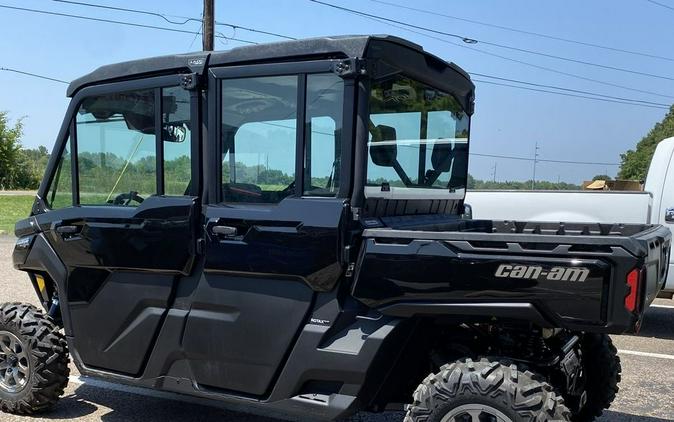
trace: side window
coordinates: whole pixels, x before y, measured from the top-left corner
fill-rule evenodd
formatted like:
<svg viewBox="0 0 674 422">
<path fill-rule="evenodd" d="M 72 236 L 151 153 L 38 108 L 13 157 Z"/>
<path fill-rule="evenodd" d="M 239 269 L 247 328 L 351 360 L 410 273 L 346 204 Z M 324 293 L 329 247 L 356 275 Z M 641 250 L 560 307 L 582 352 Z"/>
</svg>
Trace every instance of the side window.
<svg viewBox="0 0 674 422">
<path fill-rule="evenodd" d="M 179 87 L 162 89 L 162 134 L 164 162 L 164 194 L 169 195 L 185 195 L 190 187 L 191 175 L 191 142 L 190 97 L 189 92 Z"/>
<path fill-rule="evenodd" d="M 46 200 L 47 205 L 52 209 L 57 209 L 72 206 L 72 189 L 71 166 L 71 142 L 69 137 L 63 150 L 48 192 Z"/>
<path fill-rule="evenodd" d="M 303 194 L 309 196 L 336 196 L 339 189 L 340 178 L 341 138 L 344 84 L 342 79 L 333 73 L 328 74 L 311 74 L 307 76 L 306 123 L 305 140 L 304 186 Z"/>
<path fill-rule="evenodd" d="M 296 124 L 297 112 L 298 76 L 275 76 L 222 80 L 222 175 L 223 195 L 226 202 L 275 203 L 294 193 L 296 143 L 297 131 Z"/>
<path fill-rule="evenodd" d="M 156 151 L 154 90 L 148 89 L 89 97 L 82 102 L 76 117 L 76 134 L 80 205 L 113 205 L 136 206 L 149 196 L 157 193 L 156 178 Z"/>
</svg>

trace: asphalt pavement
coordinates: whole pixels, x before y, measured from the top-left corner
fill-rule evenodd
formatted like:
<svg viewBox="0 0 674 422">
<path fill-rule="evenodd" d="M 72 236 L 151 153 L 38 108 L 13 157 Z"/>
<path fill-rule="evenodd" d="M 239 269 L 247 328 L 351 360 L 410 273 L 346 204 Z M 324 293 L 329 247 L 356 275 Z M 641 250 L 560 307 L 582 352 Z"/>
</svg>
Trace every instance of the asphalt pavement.
<svg viewBox="0 0 674 422">
<path fill-rule="evenodd" d="M 660 299 L 647 312 L 641 333 L 637 336 L 612 336 L 620 352 L 623 370 L 621 389 L 615 402 L 599 421 L 604 422 L 657 422 L 674 421 L 674 301 Z M 186 401 L 169 400 L 164 394 L 81 378 L 73 366 L 71 380 L 63 398 L 50 413 L 32 417 L 20 417 L 0 413 L 0 421 L 31 422 L 61 420 L 85 421 L 128 422 L 214 421 L 223 422 L 276 422 L 280 420 L 259 414 L 255 415 Z M 36 303 L 35 293 L 25 274 L 14 270 L 11 264 L 11 254 L 15 239 L 10 236 L 0 236 L 0 302 L 17 301 Z M 381 415 L 360 414 L 352 418 L 352 422 L 399 422 L 403 420 L 400 413 L 389 413 Z"/>
</svg>

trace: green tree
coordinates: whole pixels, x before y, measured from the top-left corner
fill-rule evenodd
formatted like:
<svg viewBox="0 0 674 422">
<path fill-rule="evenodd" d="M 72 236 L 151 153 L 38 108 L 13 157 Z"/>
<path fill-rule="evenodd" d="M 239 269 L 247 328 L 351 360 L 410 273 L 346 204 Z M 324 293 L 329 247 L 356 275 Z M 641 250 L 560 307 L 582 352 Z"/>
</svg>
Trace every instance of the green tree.
<svg viewBox="0 0 674 422">
<path fill-rule="evenodd" d="M 20 119 L 11 127 L 7 112 L 0 111 L 0 189 L 14 189 L 18 187 L 18 183 L 22 175 L 21 167 L 22 159 L 20 137 L 21 139 L 23 126 Z"/>
<path fill-rule="evenodd" d="M 49 153 L 46 147 L 40 145 L 38 148 L 32 149 L 21 149 L 21 168 L 17 184 L 17 188 L 28 189 L 37 189 L 45 171 L 49 157 Z"/>
<path fill-rule="evenodd" d="M 638 142 L 634 150 L 631 149 L 621 155 L 621 165 L 618 177 L 621 179 L 640 180 L 644 180 L 652 157 L 656 147 L 659 142 L 667 138 L 674 136 L 674 104 L 662 121 L 656 124 L 642 140 Z"/>
<path fill-rule="evenodd" d="M 496 181 L 475 179 L 472 175 L 468 174 L 468 190 L 530 190 L 532 184 L 531 180 L 525 181 Z M 578 190 L 582 188 L 578 185 L 563 182 L 554 182 L 537 180 L 535 184 L 535 190 Z"/>
<path fill-rule="evenodd" d="M 609 176 L 605 174 L 598 174 L 600 175 L 595 175 L 592 179 L 592 181 L 602 180 L 607 181 L 609 181 L 613 179 Z"/>
</svg>

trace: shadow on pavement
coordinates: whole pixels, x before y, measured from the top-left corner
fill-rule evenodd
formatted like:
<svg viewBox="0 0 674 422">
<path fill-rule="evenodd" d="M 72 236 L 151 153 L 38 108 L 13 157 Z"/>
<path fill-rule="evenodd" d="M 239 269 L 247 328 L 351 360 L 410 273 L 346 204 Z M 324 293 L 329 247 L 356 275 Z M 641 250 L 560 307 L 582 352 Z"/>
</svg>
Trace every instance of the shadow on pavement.
<svg viewBox="0 0 674 422">
<path fill-rule="evenodd" d="M 220 408 L 204 406 L 175 400 L 169 400 L 138 395 L 130 393 L 114 391 L 85 385 L 76 388 L 75 393 L 64 397 L 52 411 L 44 414 L 36 415 L 36 418 L 50 420 L 96 420 L 108 422 L 145 422 L 194 421 L 247 422 L 281 422 L 276 419 L 227 411 Z"/>
<path fill-rule="evenodd" d="M 669 340 L 674 340 L 674 330 L 671 329 L 674 325 L 674 309 L 664 308 L 657 308 L 651 307 L 646 312 L 640 333 L 637 335 L 640 337 L 652 337 Z"/>
<path fill-rule="evenodd" d="M 180 401 L 149 397 L 125 392 L 114 391 L 85 385 L 80 385 L 74 393 L 64 397 L 52 411 L 45 414 L 36 415 L 36 418 L 43 420 L 71 420 L 115 422 L 157 422 L 188 421 L 205 422 L 209 421 L 230 422 L 282 422 L 278 419 L 224 410 L 217 407 L 204 406 Z M 597 422 L 672 422 L 672 420 L 658 417 L 642 416 L 616 411 L 606 411 Z M 401 422 L 404 416 L 402 412 L 388 412 L 383 414 L 360 413 L 350 418 L 347 422 Z"/>
</svg>

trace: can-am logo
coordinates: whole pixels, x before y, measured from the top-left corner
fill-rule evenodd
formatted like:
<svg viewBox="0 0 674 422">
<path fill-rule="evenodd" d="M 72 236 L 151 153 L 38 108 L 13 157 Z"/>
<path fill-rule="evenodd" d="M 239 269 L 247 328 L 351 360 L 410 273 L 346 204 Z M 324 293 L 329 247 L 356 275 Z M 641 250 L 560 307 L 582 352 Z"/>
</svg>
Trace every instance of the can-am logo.
<svg viewBox="0 0 674 422">
<path fill-rule="evenodd" d="M 507 264 L 502 264 L 496 269 L 495 276 L 499 278 L 507 278 L 537 280 L 542 277 L 547 280 L 556 281 L 561 281 L 584 282 L 590 274 L 590 270 L 583 267 L 553 267 L 547 270 L 540 266 L 517 265 Z"/>
</svg>

